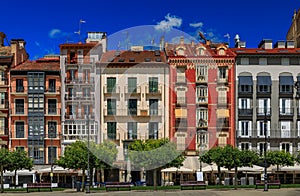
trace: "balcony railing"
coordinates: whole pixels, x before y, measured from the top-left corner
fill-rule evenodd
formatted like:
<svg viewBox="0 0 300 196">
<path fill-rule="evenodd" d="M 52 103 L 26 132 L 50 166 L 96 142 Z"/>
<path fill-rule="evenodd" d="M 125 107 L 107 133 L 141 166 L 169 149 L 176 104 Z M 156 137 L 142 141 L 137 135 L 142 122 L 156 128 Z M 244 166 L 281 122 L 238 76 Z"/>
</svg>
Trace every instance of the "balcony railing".
<svg viewBox="0 0 300 196">
<path fill-rule="evenodd" d="M 197 104 L 207 104 L 208 102 L 208 97 L 198 96 L 196 99 Z"/>
<path fill-rule="evenodd" d="M 70 120 L 78 119 L 79 121 L 79 119 L 82 120 L 87 120 L 87 115 L 84 113 L 77 113 L 75 114 L 65 113 L 65 119 Z M 89 113 L 89 118 L 90 120 L 95 119 L 95 115 L 93 111 L 90 115 Z"/>
<path fill-rule="evenodd" d="M 75 77 L 73 78 L 66 78 L 65 81 L 66 84 L 80 84 L 85 85 L 94 84 L 95 82 L 94 77 L 87 78 L 83 77 Z"/>
<path fill-rule="evenodd" d="M 131 109 L 114 109 L 110 110 L 108 109 L 104 109 L 104 115 L 107 116 L 142 116 L 140 117 L 147 116 L 162 116 L 162 109 L 139 109 L 133 108 Z"/>
<path fill-rule="evenodd" d="M 140 94 L 141 92 L 141 86 L 132 87 L 126 86 L 124 88 L 124 92 L 128 94 Z"/>
<path fill-rule="evenodd" d="M 283 116 L 292 116 L 294 113 L 294 109 L 292 108 L 280 108 L 280 115 Z"/>
<path fill-rule="evenodd" d="M 197 76 L 197 78 L 196 82 L 199 83 L 207 83 L 207 76 L 202 75 L 198 75 L 200 76 Z"/>
<path fill-rule="evenodd" d="M 207 120 L 200 119 L 199 121 L 198 119 L 197 128 L 202 128 L 200 129 L 207 128 L 208 127 L 208 123 Z"/>
<path fill-rule="evenodd" d="M 238 115 L 241 116 L 253 116 L 253 109 L 251 108 L 247 109 L 238 109 Z"/>
<path fill-rule="evenodd" d="M 264 116 L 266 113 L 266 115 L 270 115 L 271 113 L 271 108 L 267 108 L 263 107 L 261 108 L 257 108 L 257 115 L 262 116 Z"/>
</svg>

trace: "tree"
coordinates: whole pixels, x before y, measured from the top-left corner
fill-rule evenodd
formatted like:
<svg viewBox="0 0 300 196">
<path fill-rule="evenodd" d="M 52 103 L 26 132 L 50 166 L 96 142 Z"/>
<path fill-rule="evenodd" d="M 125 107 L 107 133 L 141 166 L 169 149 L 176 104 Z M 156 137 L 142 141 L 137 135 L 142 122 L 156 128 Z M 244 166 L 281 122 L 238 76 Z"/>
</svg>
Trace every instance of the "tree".
<svg viewBox="0 0 300 196">
<path fill-rule="evenodd" d="M 0 164 L 1 180 L 0 178 L 1 182 L 1 193 L 3 193 L 4 192 L 3 181 L 4 180 L 3 175 L 4 170 L 8 169 L 9 164 L 10 166 L 11 161 L 9 155 L 10 155 L 9 151 L 5 148 L 0 148 Z"/>
<path fill-rule="evenodd" d="M 56 164 L 65 168 L 73 169 L 78 170 L 76 169 L 80 169 L 83 171 L 82 180 L 82 190 L 84 193 L 85 172 L 88 168 L 88 153 L 90 153 L 89 163 L 90 169 L 95 168 L 97 160 L 96 156 L 89 152 L 91 151 L 87 148 L 87 147 L 86 143 L 81 141 L 75 141 L 77 142 L 70 144 L 72 145 L 67 146 L 64 152 L 64 156 L 61 156 L 60 159 L 56 161 Z"/>
<path fill-rule="evenodd" d="M 133 143 L 129 145 L 129 157 L 134 167 L 140 170 L 144 169 L 153 171 L 153 183 L 155 191 L 157 187 L 156 179 L 156 175 L 157 171 L 163 168 L 172 167 L 181 167 L 185 157 L 176 149 L 176 145 L 167 139 L 161 139 L 155 140 L 151 139 L 146 141 L 138 140 L 134 141 Z"/>
<path fill-rule="evenodd" d="M 26 152 L 22 150 L 16 150 L 14 151 L 9 153 L 10 163 L 8 167 L 10 171 L 14 171 L 15 173 L 14 184 L 16 187 L 16 176 L 17 170 L 27 169 L 31 170 L 33 166 L 33 161 L 32 159 L 28 157 Z"/>
<path fill-rule="evenodd" d="M 100 176 L 103 176 L 102 175 L 101 170 L 107 168 L 111 168 L 113 164 L 116 160 L 118 152 L 118 150 L 115 143 L 111 141 L 105 141 L 102 143 L 98 144 L 92 143 L 90 146 L 90 150 L 97 158 L 96 165 L 95 165 L 97 169 L 100 169 Z M 99 178 L 102 179 L 101 177 Z"/>
<path fill-rule="evenodd" d="M 220 176 L 220 167 L 224 167 L 228 169 L 228 170 L 235 169 L 235 179 L 237 179 L 237 171 L 238 167 L 251 167 L 258 162 L 259 158 L 259 156 L 255 152 L 247 150 L 243 151 L 239 150 L 238 148 L 234 148 L 233 146 L 228 145 L 223 148 L 219 147 L 216 147 L 211 149 L 199 158 L 204 162 L 210 164 L 214 162 L 218 167 L 219 178 Z M 235 180 L 235 188 L 237 188 L 237 180 Z"/>
<path fill-rule="evenodd" d="M 288 152 L 282 151 L 268 151 L 267 154 L 267 163 L 271 165 L 276 165 L 277 167 L 277 171 L 279 170 L 279 166 L 294 166 L 294 163 L 296 158 Z"/>
</svg>

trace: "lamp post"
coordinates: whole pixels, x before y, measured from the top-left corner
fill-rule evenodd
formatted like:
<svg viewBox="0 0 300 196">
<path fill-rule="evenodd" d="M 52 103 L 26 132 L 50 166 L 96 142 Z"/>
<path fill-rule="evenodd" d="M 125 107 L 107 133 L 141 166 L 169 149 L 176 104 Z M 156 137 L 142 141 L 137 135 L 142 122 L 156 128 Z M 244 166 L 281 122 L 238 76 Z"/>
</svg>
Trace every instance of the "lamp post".
<svg viewBox="0 0 300 196">
<path fill-rule="evenodd" d="M 88 150 L 87 148 L 88 152 L 87 159 L 88 163 L 87 168 L 87 180 L 86 189 L 86 193 L 90 193 L 90 162 L 89 164 L 90 158 L 90 151 L 89 153 L 90 145 L 90 137 L 89 122 L 89 114 L 86 115 L 87 119 L 87 124 L 88 140 Z"/>
<path fill-rule="evenodd" d="M 51 160 L 50 158 L 51 162 L 50 160 L 51 167 L 51 171 L 50 176 L 51 185 L 52 187 L 53 179 L 53 142 L 54 132 L 54 128 L 52 124 L 51 124 L 50 128 L 50 132 L 49 137 L 50 137 L 50 141 L 51 149 L 50 147 L 51 151 L 50 154 Z"/>
<path fill-rule="evenodd" d="M 267 154 L 267 121 L 268 123 L 267 118 L 267 111 L 265 111 L 264 122 L 264 133 L 265 137 L 264 146 L 264 191 L 268 191 L 268 184 L 267 179 L 268 181 L 267 174 L 267 156 L 266 158 Z"/>
</svg>

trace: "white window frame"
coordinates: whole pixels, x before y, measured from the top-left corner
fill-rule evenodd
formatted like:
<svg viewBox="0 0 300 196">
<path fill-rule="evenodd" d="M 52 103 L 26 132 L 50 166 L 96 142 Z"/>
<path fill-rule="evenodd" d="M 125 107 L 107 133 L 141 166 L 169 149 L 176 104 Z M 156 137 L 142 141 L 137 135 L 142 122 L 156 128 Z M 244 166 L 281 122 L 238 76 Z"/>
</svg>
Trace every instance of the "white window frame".
<svg viewBox="0 0 300 196">
<path fill-rule="evenodd" d="M 262 126 L 264 129 L 264 122 L 263 120 L 259 120 L 258 122 L 257 120 L 257 136 L 260 137 L 265 137 L 264 132 L 264 130 L 262 130 L 262 133 L 264 134 L 260 134 L 261 130 L 260 129 Z M 271 123 L 268 119 L 267 126 L 267 137 L 271 136 L 270 135 L 270 129 Z"/>
<path fill-rule="evenodd" d="M 252 135 L 252 121 L 242 120 L 243 121 L 239 121 L 239 136 L 242 137 L 248 137 Z M 243 128 L 244 128 L 247 127 L 248 131 L 248 134 L 243 134 Z M 246 126 L 246 122 L 247 124 L 248 122 L 248 126 Z"/>
<path fill-rule="evenodd" d="M 291 136 L 291 121 L 281 121 L 280 124 L 280 128 L 281 138 L 290 138 Z"/>
</svg>

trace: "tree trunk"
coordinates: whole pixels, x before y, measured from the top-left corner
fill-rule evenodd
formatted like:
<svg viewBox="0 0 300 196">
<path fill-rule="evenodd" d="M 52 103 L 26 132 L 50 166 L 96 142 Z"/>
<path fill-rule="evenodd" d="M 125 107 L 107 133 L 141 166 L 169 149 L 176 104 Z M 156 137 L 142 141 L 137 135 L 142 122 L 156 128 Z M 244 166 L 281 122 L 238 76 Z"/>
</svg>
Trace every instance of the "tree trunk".
<svg viewBox="0 0 300 196">
<path fill-rule="evenodd" d="M 82 179 L 82 192 L 84 192 L 85 188 L 85 169 L 81 169 L 83 170 Z"/>
<path fill-rule="evenodd" d="M 153 172 L 153 182 L 155 192 L 157 189 L 157 178 L 156 180 L 157 176 L 157 172 L 156 174 L 157 170 L 158 169 L 154 169 Z"/>
<path fill-rule="evenodd" d="M 5 192 L 4 191 L 3 178 L 3 165 L 0 166 L 1 176 L 1 193 Z"/>
<path fill-rule="evenodd" d="M 234 186 L 235 190 L 237 190 L 237 167 L 235 167 L 235 178 L 234 176 L 235 181 Z"/>
<path fill-rule="evenodd" d="M 16 190 L 16 178 L 17 170 L 13 171 L 15 172 L 14 182 L 14 186 Z"/>
</svg>

